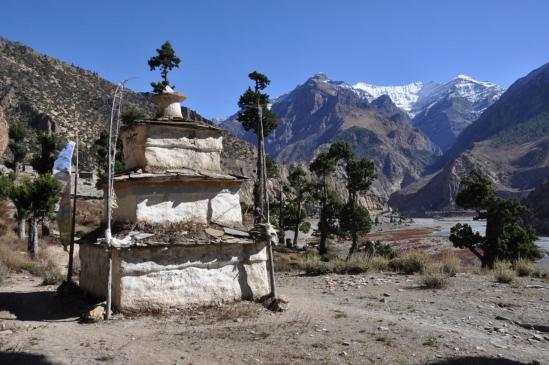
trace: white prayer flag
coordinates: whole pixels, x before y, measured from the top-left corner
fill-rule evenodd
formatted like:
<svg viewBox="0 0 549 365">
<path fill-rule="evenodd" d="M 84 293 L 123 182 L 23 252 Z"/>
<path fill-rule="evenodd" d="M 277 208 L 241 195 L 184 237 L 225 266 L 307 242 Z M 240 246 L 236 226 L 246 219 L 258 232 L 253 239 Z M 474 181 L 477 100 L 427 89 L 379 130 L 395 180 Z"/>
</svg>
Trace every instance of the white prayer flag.
<svg viewBox="0 0 549 365">
<path fill-rule="evenodd" d="M 64 149 L 59 153 L 58 158 L 54 161 L 53 170 L 53 175 L 63 172 L 67 173 L 70 177 L 71 169 L 71 165 L 75 144 L 74 142 L 68 142 Z"/>
</svg>

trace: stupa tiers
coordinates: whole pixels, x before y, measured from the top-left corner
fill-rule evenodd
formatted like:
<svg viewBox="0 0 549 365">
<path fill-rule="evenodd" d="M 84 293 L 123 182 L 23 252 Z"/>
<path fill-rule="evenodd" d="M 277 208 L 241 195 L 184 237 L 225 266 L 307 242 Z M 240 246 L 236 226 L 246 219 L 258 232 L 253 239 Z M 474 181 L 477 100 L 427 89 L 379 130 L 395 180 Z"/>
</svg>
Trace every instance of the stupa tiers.
<svg viewBox="0 0 549 365">
<path fill-rule="evenodd" d="M 266 241 L 253 239 L 243 228 L 239 194 L 244 178 L 222 173 L 220 163 L 222 144 L 221 130 L 208 124 L 183 118 L 180 104 L 186 97 L 167 87 L 163 93 L 152 97 L 159 106 L 156 119 L 138 121 L 122 128 L 121 134 L 126 172 L 114 176 L 114 187 L 116 206 L 113 210 L 114 227 L 121 227 L 111 240 L 113 261 L 112 278 L 112 302 L 118 310 L 140 311 L 155 308 L 215 303 L 263 297 L 269 293 L 267 270 Z M 81 272 L 80 287 L 95 296 L 106 297 L 108 252 L 105 239 L 92 243 L 82 243 L 80 249 Z"/>
</svg>

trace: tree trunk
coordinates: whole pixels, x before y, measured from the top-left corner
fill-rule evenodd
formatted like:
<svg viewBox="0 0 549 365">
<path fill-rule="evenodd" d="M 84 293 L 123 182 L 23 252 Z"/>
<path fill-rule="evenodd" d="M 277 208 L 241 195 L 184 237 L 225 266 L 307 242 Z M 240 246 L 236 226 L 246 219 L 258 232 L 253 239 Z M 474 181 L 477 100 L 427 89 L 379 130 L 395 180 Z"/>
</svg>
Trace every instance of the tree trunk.
<svg viewBox="0 0 549 365">
<path fill-rule="evenodd" d="M 26 238 L 26 219 L 24 218 L 19 218 L 18 221 L 18 237 L 21 241 L 22 240 Z"/>
<path fill-rule="evenodd" d="M 263 166 L 262 161 L 263 157 L 263 153 L 262 149 L 263 139 L 261 135 L 258 135 L 258 152 L 257 169 L 258 189 L 258 193 L 255 198 L 256 200 L 255 205 L 256 203 L 256 224 L 264 221 L 263 217 L 265 213 L 264 201 L 263 196 L 264 198 L 263 170 Z"/>
<path fill-rule="evenodd" d="M 298 239 L 299 229 L 301 218 L 301 199 L 298 200 L 298 204 L 297 215 L 296 224 L 294 228 L 294 232 L 293 245 L 294 248 L 297 248 L 297 243 Z"/>
<path fill-rule="evenodd" d="M 320 220 L 320 235 L 319 250 L 319 254 L 322 255 L 326 254 L 328 250 L 327 243 L 328 230 L 327 223 L 327 216 L 326 218 L 327 210 L 327 191 L 326 182 L 324 178 L 323 187 L 323 197 L 321 213 Z"/>
<path fill-rule="evenodd" d="M 50 236 L 51 231 L 50 233 L 49 221 L 47 217 L 45 217 L 42 221 L 42 236 Z"/>
<path fill-rule="evenodd" d="M 38 223 L 36 218 L 32 217 L 29 222 L 29 228 L 28 245 L 28 249 L 32 257 L 34 258 L 37 256 L 38 252 Z"/>
<path fill-rule="evenodd" d="M 348 254 L 347 260 L 349 260 L 356 251 L 357 247 L 358 239 L 356 232 L 352 232 L 351 237 L 352 235 L 352 244 Z"/>
</svg>

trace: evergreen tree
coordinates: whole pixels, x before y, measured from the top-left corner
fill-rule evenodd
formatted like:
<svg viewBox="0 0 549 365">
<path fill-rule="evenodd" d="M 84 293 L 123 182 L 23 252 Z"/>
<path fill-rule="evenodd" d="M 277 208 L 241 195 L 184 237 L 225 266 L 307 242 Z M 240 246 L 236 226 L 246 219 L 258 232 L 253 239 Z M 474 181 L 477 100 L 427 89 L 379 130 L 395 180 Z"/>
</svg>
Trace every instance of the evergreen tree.
<svg viewBox="0 0 549 365">
<path fill-rule="evenodd" d="M 320 215 L 319 228 L 320 233 L 319 252 L 322 256 L 328 252 L 327 239 L 334 225 L 330 224 L 331 213 L 335 213 L 334 211 L 335 205 L 331 204 L 330 199 L 330 192 L 328 188 L 327 181 L 328 177 L 334 172 L 336 163 L 335 159 L 330 156 L 325 152 L 321 152 L 309 166 L 310 170 L 319 178 L 318 188 L 313 190 L 317 192 L 316 197 L 318 202 L 319 200 L 321 206 Z"/>
<path fill-rule="evenodd" d="M 291 168 L 288 179 L 294 198 L 294 199 L 287 204 L 285 217 L 287 221 L 286 223 L 290 223 L 294 231 L 293 248 L 297 247 L 298 235 L 300 230 L 307 234 L 309 225 L 304 224 L 304 218 L 306 218 L 306 213 L 303 207 L 304 202 L 308 199 L 310 189 L 310 185 L 306 178 L 305 170 L 300 166 L 298 165 Z"/>
<path fill-rule="evenodd" d="M 176 55 L 174 50 L 171 45 L 169 41 L 166 41 L 160 48 L 156 49 L 157 55 L 152 57 L 147 61 L 151 71 L 159 68 L 161 72 L 162 82 L 151 82 L 151 86 L 152 86 L 155 93 L 161 94 L 166 86 L 175 87 L 174 85 L 170 85 L 168 78 L 168 74 L 174 67 L 178 68 L 181 61 Z"/>
<path fill-rule="evenodd" d="M 481 262 L 482 267 L 492 267 L 497 259 L 514 261 L 519 258 L 531 259 L 540 257 L 540 253 L 534 243 L 537 237 L 533 228 L 525 224 L 524 218 L 528 211 L 527 207 L 516 201 L 498 197 L 489 180 L 477 172 L 473 172 L 470 178 L 463 179 L 460 190 L 456 198 L 456 203 L 465 209 L 475 209 L 477 213 L 475 220 L 486 220 L 486 236 L 481 236 L 478 232 L 474 232 L 471 226 L 467 224 L 458 224 L 451 228 L 450 240 L 455 247 L 469 249 Z"/>
<path fill-rule="evenodd" d="M 346 175 L 346 186 L 348 194 L 348 200 L 341 212 L 339 224 L 340 226 L 340 234 L 345 237 L 350 237 L 352 241 L 352 245 L 349 251 L 348 258 L 355 252 L 358 246 L 358 236 L 366 234 L 371 230 L 371 220 L 367 209 L 359 205 L 359 196 L 366 193 L 377 176 L 374 163 L 365 157 L 359 160 L 355 159 L 350 145 L 345 142 L 336 142 L 330 146 L 328 155 L 334 159 L 344 167 Z"/>
<path fill-rule="evenodd" d="M 38 238 L 37 227 L 39 222 L 43 222 L 54 210 L 59 198 L 62 188 L 62 184 L 49 173 L 40 175 L 32 180 L 26 179 L 22 185 L 24 203 L 23 204 L 27 210 L 29 215 L 29 230 L 28 249 L 34 258 L 38 252 Z"/>
<path fill-rule="evenodd" d="M 121 118 L 124 125 L 130 125 L 136 121 L 141 120 L 145 118 L 145 116 L 144 112 L 140 109 L 134 106 L 122 114 Z"/>
<path fill-rule="evenodd" d="M 57 158 L 58 151 L 60 150 L 62 143 L 61 139 L 57 135 L 51 134 L 43 133 L 39 135 L 38 140 L 40 146 L 40 150 L 39 154 L 35 155 L 32 160 L 31 164 L 33 168 L 37 173 L 42 175 L 51 173 L 55 159 Z"/>
<path fill-rule="evenodd" d="M 14 171 L 15 178 L 17 178 L 20 169 L 20 165 L 24 160 L 28 152 L 27 143 L 26 145 L 25 141 L 28 136 L 28 132 L 26 128 L 22 123 L 16 122 L 11 125 L 9 129 L 9 142 L 8 147 L 12 154 L 13 158 L 11 166 Z"/>
<path fill-rule="evenodd" d="M 265 213 L 263 184 L 261 183 L 263 180 L 264 139 L 277 127 L 277 122 L 275 114 L 268 108 L 269 100 L 269 95 L 262 92 L 269 84 L 270 80 L 264 75 L 254 71 L 247 76 L 254 82 L 254 88 L 249 87 L 239 99 L 238 104 L 240 110 L 237 117 L 246 131 L 253 130 L 257 137 L 258 154 L 257 167 L 257 193 L 254 198 L 254 203 L 256 211 L 262 217 Z M 261 123 L 258 116 L 262 114 Z M 259 126 L 262 125 L 262 134 Z"/>
<path fill-rule="evenodd" d="M 94 146 L 94 150 L 98 167 L 98 180 L 96 184 L 96 189 L 101 189 L 103 184 L 107 178 L 108 160 L 108 151 L 109 133 L 105 130 L 100 132 L 100 137 L 95 141 Z M 117 150 L 115 158 L 114 167 L 114 173 L 123 172 L 125 169 L 125 165 L 123 155 L 123 147 L 120 138 L 117 143 Z"/>
</svg>

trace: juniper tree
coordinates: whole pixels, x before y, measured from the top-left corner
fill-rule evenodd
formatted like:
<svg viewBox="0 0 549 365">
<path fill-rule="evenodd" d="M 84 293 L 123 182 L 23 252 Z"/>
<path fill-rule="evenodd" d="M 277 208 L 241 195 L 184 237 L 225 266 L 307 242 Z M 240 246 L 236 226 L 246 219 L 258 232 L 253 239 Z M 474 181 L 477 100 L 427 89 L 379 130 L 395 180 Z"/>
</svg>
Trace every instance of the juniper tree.
<svg viewBox="0 0 549 365">
<path fill-rule="evenodd" d="M 178 68 L 181 61 L 176 55 L 174 50 L 171 45 L 169 41 L 166 41 L 160 48 L 156 49 L 157 55 L 152 57 L 147 61 L 151 71 L 159 68 L 161 73 L 162 81 L 160 82 L 151 82 L 151 86 L 152 86 L 155 93 L 161 94 L 166 86 L 175 87 L 174 85 L 170 85 L 168 78 L 168 73 L 174 68 Z"/>
<path fill-rule="evenodd" d="M 265 214 L 263 177 L 264 143 L 264 138 L 268 136 L 277 126 L 277 120 L 275 114 L 268 108 L 269 100 L 269 95 L 262 92 L 270 83 L 270 80 L 263 74 L 254 71 L 247 76 L 254 82 L 253 90 L 250 86 L 240 97 L 238 103 L 240 110 L 236 118 L 242 123 L 243 127 L 246 131 L 253 130 L 257 137 L 258 154 L 257 167 L 257 174 L 258 190 L 254 197 L 254 204 L 257 212 L 261 215 Z"/>
<path fill-rule="evenodd" d="M 519 258 L 533 259 L 541 255 L 534 243 L 537 238 L 534 228 L 524 223 L 524 218 L 528 211 L 527 207 L 515 200 L 498 197 L 490 181 L 477 172 L 473 172 L 470 177 L 462 180 L 459 193 L 456 197 L 456 204 L 463 208 L 476 210 L 475 220 L 486 220 L 486 234 L 483 236 L 473 230 L 469 224 L 457 224 L 451 228 L 450 240 L 455 247 L 468 249 L 480 260 L 482 267 L 492 267 L 497 259 L 514 261 Z"/>
<path fill-rule="evenodd" d="M 20 165 L 24 160 L 28 152 L 27 143 L 26 145 L 25 141 L 28 136 L 28 132 L 26 128 L 22 123 L 17 122 L 12 124 L 9 128 L 8 137 L 9 135 L 9 142 L 8 147 L 13 157 L 12 165 L 15 177 L 17 178 L 20 169 Z"/>
<path fill-rule="evenodd" d="M 145 118 L 145 116 L 144 112 L 140 109 L 134 106 L 132 107 L 122 114 L 121 118 L 124 125 L 130 125 L 136 121 L 141 120 Z"/>
<path fill-rule="evenodd" d="M 358 236 L 366 234 L 371 230 L 371 220 L 368 210 L 364 207 L 359 205 L 359 196 L 366 193 L 377 176 L 374 163 L 365 157 L 359 160 L 355 159 L 351 146 L 345 142 L 336 142 L 330 146 L 328 156 L 334 159 L 343 166 L 345 170 L 348 198 L 346 203 L 341 212 L 339 222 L 340 234 L 345 237 L 351 237 L 352 243 L 348 257 L 350 257 L 356 250 L 358 246 Z"/>
<path fill-rule="evenodd" d="M 319 252 L 322 256 L 328 252 L 327 239 L 332 227 L 329 223 L 330 217 L 330 212 L 334 210 L 330 208 L 330 204 L 329 197 L 330 195 L 327 183 L 327 179 L 335 170 L 336 160 L 325 152 L 321 152 L 309 166 L 311 172 L 315 174 L 319 180 L 317 187 L 318 188 L 313 190 L 317 192 L 316 196 L 321 205 L 320 214 L 320 219 L 318 228 L 320 232 Z"/>
<path fill-rule="evenodd" d="M 38 140 L 40 148 L 39 153 L 32 158 L 31 164 L 34 170 L 39 174 L 48 174 L 52 172 L 53 165 L 62 144 L 61 138 L 54 134 L 43 133 L 39 135 Z"/>
<path fill-rule="evenodd" d="M 39 222 L 44 222 L 54 210 L 62 189 L 62 184 L 49 173 L 40 175 L 32 180 L 28 179 L 23 183 L 24 194 L 29 194 L 24 198 L 26 200 L 29 216 L 29 230 L 28 247 L 33 257 L 38 253 L 38 239 L 37 226 Z"/>
<path fill-rule="evenodd" d="M 107 130 L 102 130 L 99 137 L 95 142 L 93 146 L 93 150 L 94 150 L 98 167 L 98 180 L 96 184 L 96 189 L 101 189 L 102 185 L 105 181 L 107 175 L 108 163 L 108 148 L 109 134 Z M 117 146 L 117 150 L 114 165 L 114 172 L 121 172 L 125 170 L 125 165 L 123 157 L 123 148 L 120 138 L 116 146 Z"/>
<path fill-rule="evenodd" d="M 306 174 L 304 170 L 301 166 L 298 165 L 291 167 L 290 172 L 288 177 L 289 185 L 293 194 L 294 198 L 293 200 L 287 203 L 285 217 L 287 221 L 286 223 L 292 226 L 294 232 L 293 247 L 297 247 L 297 244 L 299 231 L 308 232 L 310 225 L 304 224 L 304 220 L 306 217 L 306 213 L 302 205 L 309 199 L 310 185 L 306 178 Z"/>
</svg>

